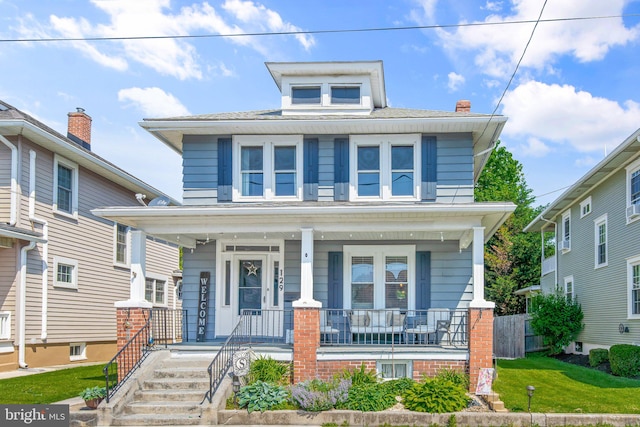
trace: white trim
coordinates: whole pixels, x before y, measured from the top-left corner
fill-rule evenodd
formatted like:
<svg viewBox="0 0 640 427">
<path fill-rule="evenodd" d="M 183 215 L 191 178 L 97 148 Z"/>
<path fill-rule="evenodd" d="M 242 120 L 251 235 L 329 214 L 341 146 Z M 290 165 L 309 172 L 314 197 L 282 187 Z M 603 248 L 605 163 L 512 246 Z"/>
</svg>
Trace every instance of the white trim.
<svg viewBox="0 0 640 427">
<path fill-rule="evenodd" d="M 604 214 L 594 220 L 594 268 L 596 269 L 608 266 L 609 249 L 608 240 L 609 231 L 608 226 L 608 214 Z M 599 243 L 599 227 L 604 225 L 605 235 L 605 240 L 604 244 L 605 252 L 605 260 L 603 263 L 599 263 L 598 251 Z"/>
<path fill-rule="evenodd" d="M 114 222 L 113 231 L 113 264 L 119 267 L 130 268 L 131 260 L 131 228 L 122 223 Z M 126 228 L 125 235 L 125 241 L 126 245 L 125 250 L 125 263 L 117 261 L 118 239 L 118 226 L 123 226 Z"/>
<path fill-rule="evenodd" d="M 303 135 L 233 135 L 233 192 L 232 197 L 233 201 L 302 201 L 303 191 L 303 171 L 304 167 L 303 160 Z M 241 148 L 245 146 L 262 147 L 263 151 L 263 196 L 242 196 Z M 275 189 L 274 150 L 276 146 L 295 146 L 296 150 L 296 194 L 292 196 L 276 196 Z"/>
<path fill-rule="evenodd" d="M 54 256 L 53 259 L 54 268 L 53 269 L 53 286 L 57 288 L 62 288 L 78 290 L 78 260 L 72 259 L 62 257 Z M 71 279 L 71 283 L 58 281 L 58 265 L 64 265 L 72 267 Z"/>
<path fill-rule="evenodd" d="M 371 245 L 347 245 L 343 246 L 344 259 L 343 274 L 343 304 L 345 309 L 352 309 L 351 292 L 351 261 L 353 256 L 372 256 L 374 269 L 374 286 L 373 309 L 383 309 L 385 304 L 385 257 L 390 256 L 407 256 L 407 310 L 411 310 L 415 309 L 415 257 L 416 250 L 415 245 L 386 245 L 382 246 L 373 244 Z"/>
<path fill-rule="evenodd" d="M 570 296 L 571 298 L 570 297 L 571 300 L 575 299 L 575 285 L 574 276 L 573 275 L 564 277 L 563 282 L 563 293 L 565 297 Z M 567 284 L 571 282 L 571 293 L 567 292 Z"/>
<path fill-rule="evenodd" d="M 633 299 L 631 294 L 633 289 L 632 284 L 633 266 L 640 265 L 640 254 L 633 257 L 627 258 L 627 287 L 628 315 L 628 319 L 640 319 L 640 312 L 636 314 L 633 313 Z"/>
<path fill-rule="evenodd" d="M 56 154 L 54 155 L 53 172 L 53 211 L 58 214 L 76 219 L 78 218 L 79 176 L 79 168 L 77 164 Z M 58 209 L 58 164 L 72 170 L 71 207 L 71 212 L 68 212 Z"/>
<path fill-rule="evenodd" d="M 349 201 L 369 200 L 402 201 L 420 201 L 422 176 L 421 171 L 421 134 L 380 134 L 378 135 L 351 135 L 349 141 L 350 159 L 354 159 L 351 163 L 349 181 Z M 391 152 L 393 146 L 413 146 L 413 196 L 393 196 L 392 191 L 392 159 Z M 359 196 L 358 191 L 358 147 L 379 147 L 379 177 L 380 187 L 378 196 Z"/>
<path fill-rule="evenodd" d="M 11 311 L 0 311 L 0 340 L 9 340 L 11 337 Z"/>
<path fill-rule="evenodd" d="M 625 179 L 626 183 L 625 204 L 625 213 L 627 208 L 631 207 L 631 175 L 635 172 L 640 170 L 640 158 L 635 161 L 626 167 L 626 175 Z M 628 224 L 632 223 L 636 221 L 640 220 L 640 215 L 631 217 L 625 215 L 627 223 Z"/>
<path fill-rule="evenodd" d="M 592 200 L 591 196 L 589 196 L 581 202 L 580 203 L 580 218 L 583 218 L 588 215 L 591 214 L 593 208 L 592 204 Z M 586 213 L 585 209 L 588 209 Z"/>
<path fill-rule="evenodd" d="M 151 273 L 147 272 L 145 278 L 145 301 L 150 303 L 155 307 L 168 307 L 168 293 L 169 281 L 167 276 L 159 274 Z M 156 295 L 157 281 L 164 282 L 163 298 L 163 302 L 156 302 Z M 146 280 L 153 280 L 152 298 L 152 302 L 146 299 Z"/>
<path fill-rule="evenodd" d="M 434 360 L 468 361 L 468 352 L 438 352 L 420 351 L 406 351 L 396 348 L 392 354 L 392 351 L 375 353 L 369 352 L 352 352 L 347 353 L 342 350 L 335 352 L 330 351 L 318 352 L 316 358 L 317 361 L 329 361 L 342 360 L 346 361 L 379 360 Z"/>
<path fill-rule="evenodd" d="M 391 360 L 376 360 L 376 371 L 380 378 L 384 380 L 389 380 L 403 378 L 413 378 L 413 360 L 409 360 L 405 359 L 399 360 L 395 358 Z M 387 377 L 386 378 L 382 376 L 382 364 L 402 365 L 406 366 L 405 367 L 405 376 L 403 377 L 399 376 Z"/>
<path fill-rule="evenodd" d="M 86 343 L 71 343 L 69 344 L 70 352 L 70 361 L 76 361 L 85 360 L 87 359 L 86 352 Z M 75 347 L 80 347 L 80 354 L 78 355 L 71 355 L 71 349 Z"/>
</svg>

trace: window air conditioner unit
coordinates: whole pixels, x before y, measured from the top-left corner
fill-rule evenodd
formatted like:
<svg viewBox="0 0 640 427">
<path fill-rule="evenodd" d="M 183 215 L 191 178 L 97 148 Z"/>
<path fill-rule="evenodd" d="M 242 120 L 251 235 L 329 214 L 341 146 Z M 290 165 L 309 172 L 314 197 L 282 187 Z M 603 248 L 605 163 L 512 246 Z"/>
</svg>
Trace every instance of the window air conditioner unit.
<svg viewBox="0 0 640 427">
<path fill-rule="evenodd" d="M 637 204 L 632 204 L 631 206 L 627 207 L 627 218 L 630 219 L 640 216 L 640 203 L 635 203 Z"/>
<path fill-rule="evenodd" d="M 571 249 L 570 240 L 563 240 L 559 242 L 559 249 L 563 251 L 567 251 Z"/>
</svg>

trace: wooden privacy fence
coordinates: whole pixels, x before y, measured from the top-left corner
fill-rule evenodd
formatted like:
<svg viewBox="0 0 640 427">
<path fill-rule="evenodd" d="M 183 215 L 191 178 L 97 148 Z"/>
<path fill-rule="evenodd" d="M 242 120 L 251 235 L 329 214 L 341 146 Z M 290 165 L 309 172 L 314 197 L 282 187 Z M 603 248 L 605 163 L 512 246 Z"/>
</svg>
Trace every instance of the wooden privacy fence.
<svg viewBox="0 0 640 427">
<path fill-rule="evenodd" d="M 494 332 L 493 343 L 495 356 L 499 358 L 524 358 L 527 352 L 538 351 L 544 349 L 542 340 L 542 336 L 535 335 L 530 325 L 530 316 L 527 314 L 517 314 L 519 315 L 501 316 L 494 318 Z"/>
</svg>

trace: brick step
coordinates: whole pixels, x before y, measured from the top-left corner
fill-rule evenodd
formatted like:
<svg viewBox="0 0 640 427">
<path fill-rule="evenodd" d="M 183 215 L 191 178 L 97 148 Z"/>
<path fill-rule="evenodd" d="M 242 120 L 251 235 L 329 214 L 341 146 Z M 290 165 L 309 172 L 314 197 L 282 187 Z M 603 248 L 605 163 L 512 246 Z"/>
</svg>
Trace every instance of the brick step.
<svg viewBox="0 0 640 427">
<path fill-rule="evenodd" d="M 156 401 L 152 401 L 150 402 L 136 402 L 125 405 L 124 414 L 129 415 L 148 415 L 155 414 L 188 416 L 200 418 L 202 408 L 198 402 L 188 402 Z"/>
<path fill-rule="evenodd" d="M 201 425 L 201 417 L 192 415 L 182 415 L 150 414 L 127 415 L 118 417 L 112 420 L 112 426 L 170 426 L 193 425 Z"/>
<path fill-rule="evenodd" d="M 200 403 L 204 398 L 206 391 L 204 390 L 139 390 L 135 392 L 134 397 L 135 402 L 162 401 L 180 401 L 185 402 L 187 401 Z"/>
<path fill-rule="evenodd" d="M 150 379 L 143 382 L 143 390 L 198 390 L 207 391 L 209 388 L 209 377 L 205 378 L 179 379 L 173 378 Z"/>
</svg>

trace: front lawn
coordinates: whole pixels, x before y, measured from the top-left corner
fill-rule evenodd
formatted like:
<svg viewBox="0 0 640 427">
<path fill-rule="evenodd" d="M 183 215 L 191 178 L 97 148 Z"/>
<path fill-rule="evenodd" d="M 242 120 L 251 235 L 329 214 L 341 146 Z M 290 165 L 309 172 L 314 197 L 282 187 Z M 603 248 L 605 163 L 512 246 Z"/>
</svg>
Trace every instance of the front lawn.
<svg viewBox="0 0 640 427">
<path fill-rule="evenodd" d="M 6 379 L 0 380 L 0 404 L 48 404 L 79 396 L 80 392 L 89 387 L 105 385 L 105 378 L 102 371 L 104 364 L 84 366 Z"/>
<path fill-rule="evenodd" d="M 612 376 L 600 371 L 563 362 L 553 358 L 535 355 L 522 359 L 498 361 L 498 375 L 493 388 L 510 411 L 528 411 L 527 385 L 533 385 L 535 389 L 531 404 L 531 412 L 568 413 L 608 413 L 635 414 L 640 413 L 640 380 Z"/>
</svg>

